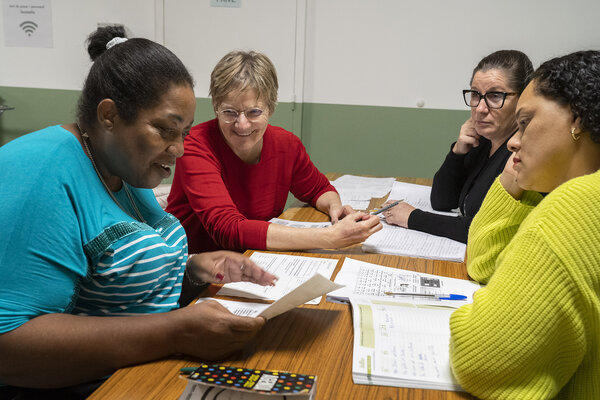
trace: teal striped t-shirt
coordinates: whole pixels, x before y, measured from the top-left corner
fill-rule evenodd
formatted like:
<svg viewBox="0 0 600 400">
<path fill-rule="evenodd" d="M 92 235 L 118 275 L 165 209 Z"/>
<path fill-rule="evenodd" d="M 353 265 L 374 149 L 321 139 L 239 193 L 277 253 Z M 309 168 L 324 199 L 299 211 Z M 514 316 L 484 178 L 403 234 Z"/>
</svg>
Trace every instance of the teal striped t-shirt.
<svg viewBox="0 0 600 400">
<path fill-rule="evenodd" d="M 0 333 L 10 331 L 38 316 L 50 313 L 70 313 L 82 315 L 131 315 L 169 311 L 177 307 L 187 256 L 187 242 L 184 230 L 177 219 L 160 208 L 151 190 L 129 187 L 135 202 L 147 223 L 137 221 L 121 210 L 108 194 L 76 138 L 60 126 L 54 126 L 24 136 L 0 147 L 0 259 Z M 123 189 L 114 194 L 131 215 L 135 215 L 125 193 Z"/>
</svg>

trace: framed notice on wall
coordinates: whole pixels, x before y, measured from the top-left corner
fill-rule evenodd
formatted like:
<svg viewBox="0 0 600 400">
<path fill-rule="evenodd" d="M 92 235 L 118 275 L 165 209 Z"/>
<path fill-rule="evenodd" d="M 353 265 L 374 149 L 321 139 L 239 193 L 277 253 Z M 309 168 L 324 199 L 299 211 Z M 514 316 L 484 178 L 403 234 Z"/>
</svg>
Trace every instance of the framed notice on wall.
<svg viewBox="0 0 600 400">
<path fill-rule="evenodd" d="M 51 0 L 3 0 L 3 8 L 5 45 L 12 47 L 53 47 L 53 36 L 51 4 Z"/>
</svg>

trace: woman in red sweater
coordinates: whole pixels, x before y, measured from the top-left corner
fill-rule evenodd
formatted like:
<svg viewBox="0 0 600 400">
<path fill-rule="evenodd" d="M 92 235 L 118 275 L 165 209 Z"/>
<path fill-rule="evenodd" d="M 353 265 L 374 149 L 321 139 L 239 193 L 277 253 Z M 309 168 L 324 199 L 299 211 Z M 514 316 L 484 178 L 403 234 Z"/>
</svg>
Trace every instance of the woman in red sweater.
<svg viewBox="0 0 600 400">
<path fill-rule="evenodd" d="M 275 68 L 269 59 L 262 53 L 234 51 L 227 54 L 218 62 L 211 75 L 210 91 L 216 118 L 195 126 L 184 142 L 184 156 L 178 159 L 167 209 L 181 221 L 187 233 L 190 253 L 219 249 L 243 250 L 250 249 L 288 250 L 343 247 L 361 242 L 382 227 L 378 217 L 355 211 L 350 206 L 342 206 L 339 196 L 328 180 L 313 164 L 300 140 L 292 133 L 268 123 L 275 109 L 278 86 Z M 283 212 L 289 191 L 300 200 L 308 203 L 330 216 L 333 226 L 325 228 L 295 228 L 269 223 L 270 219 Z"/>
</svg>

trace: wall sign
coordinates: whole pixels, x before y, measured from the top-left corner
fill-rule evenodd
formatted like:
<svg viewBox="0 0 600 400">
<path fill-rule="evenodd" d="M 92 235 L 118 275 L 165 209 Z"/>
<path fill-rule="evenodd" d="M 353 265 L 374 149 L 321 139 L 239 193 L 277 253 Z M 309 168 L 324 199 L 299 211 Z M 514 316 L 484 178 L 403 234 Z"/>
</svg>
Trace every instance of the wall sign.
<svg viewBox="0 0 600 400">
<path fill-rule="evenodd" d="M 51 0 L 3 0 L 3 6 L 5 45 L 12 47 L 53 47 L 53 36 L 51 4 Z"/>
<path fill-rule="evenodd" d="M 241 8 L 241 0 L 210 0 L 210 3 L 211 7 L 224 7 L 237 8 Z"/>
</svg>

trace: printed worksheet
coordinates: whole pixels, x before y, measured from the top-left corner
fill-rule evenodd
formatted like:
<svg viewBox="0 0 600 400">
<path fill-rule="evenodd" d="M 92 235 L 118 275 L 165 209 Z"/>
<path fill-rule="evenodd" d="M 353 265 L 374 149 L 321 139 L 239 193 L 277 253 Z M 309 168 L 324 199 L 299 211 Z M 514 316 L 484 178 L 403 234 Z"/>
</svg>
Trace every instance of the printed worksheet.
<svg viewBox="0 0 600 400">
<path fill-rule="evenodd" d="M 402 269 L 387 267 L 346 257 L 342 266 L 336 277 L 334 282 L 345 287 L 331 292 L 327 296 L 327 301 L 338 302 L 348 302 L 349 296 L 372 296 L 393 299 L 418 305 L 433 305 L 457 308 L 473 301 L 473 293 L 482 287 L 479 283 L 472 281 L 416 272 Z M 466 296 L 466 300 L 440 300 L 424 298 L 420 296 L 390 295 L 385 292 L 402 293 L 412 293 L 437 295 L 444 294 L 456 294 Z"/>
<path fill-rule="evenodd" d="M 239 316 L 250 317 L 257 317 L 263 311 L 270 306 L 270 304 L 262 303 L 258 303 L 235 301 L 221 299 L 209 297 L 197 299 L 196 303 L 200 303 L 211 300 L 219 303 L 232 313 Z"/>
<path fill-rule="evenodd" d="M 445 260 L 460 262 L 464 261 L 466 249 L 466 244 L 443 237 L 433 235 L 388 224 L 382 221 L 383 229 L 373 234 L 363 242 L 362 247 L 363 251 L 376 253 L 389 254 L 412 257 Z"/>
<path fill-rule="evenodd" d="M 430 199 L 431 191 L 431 187 L 428 186 L 401 182 L 395 181 L 387 200 L 402 200 L 411 205 L 424 211 L 435 213 L 443 215 L 456 216 L 461 215 L 457 209 L 449 212 L 437 211 L 432 208 Z"/>
<path fill-rule="evenodd" d="M 354 340 L 353 353 L 353 382 L 359 384 L 365 384 L 446 390 L 462 390 L 451 373 L 449 358 L 449 343 L 450 337 L 449 322 L 450 316 L 454 310 L 447 308 L 420 308 L 395 300 L 353 297 L 350 298 L 353 310 Z"/>
<path fill-rule="evenodd" d="M 239 282 L 227 283 L 218 291 L 217 295 L 252 298 L 270 300 L 278 300 L 316 274 L 320 274 L 326 278 L 330 279 L 339 260 L 337 259 L 297 256 L 258 252 L 254 252 L 249 258 L 266 271 L 267 271 L 278 277 L 278 279 L 275 286 L 262 286 L 247 282 Z M 322 297 L 318 297 L 306 303 L 310 304 L 318 304 Z"/>
<path fill-rule="evenodd" d="M 344 175 L 331 182 L 338 192 L 340 196 L 343 205 L 350 205 L 356 210 L 365 210 L 369 207 L 370 201 L 372 197 L 379 198 L 383 197 L 389 193 L 395 180 L 393 177 L 387 178 L 380 178 L 366 177 L 351 175 Z"/>
<path fill-rule="evenodd" d="M 203 298 L 198 300 L 197 303 L 208 300 L 214 300 L 220 303 L 232 313 L 240 316 L 259 317 L 263 317 L 266 319 L 271 319 L 296 307 L 306 303 L 331 291 L 341 288 L 342 286 L 331 281 L 318 273 L 317 273 L 309 279 L 305 281 L 299 286 L 289 292 L 278 300 L 271 304 L 231 301 L 212 298 Z"/>
</svg>

